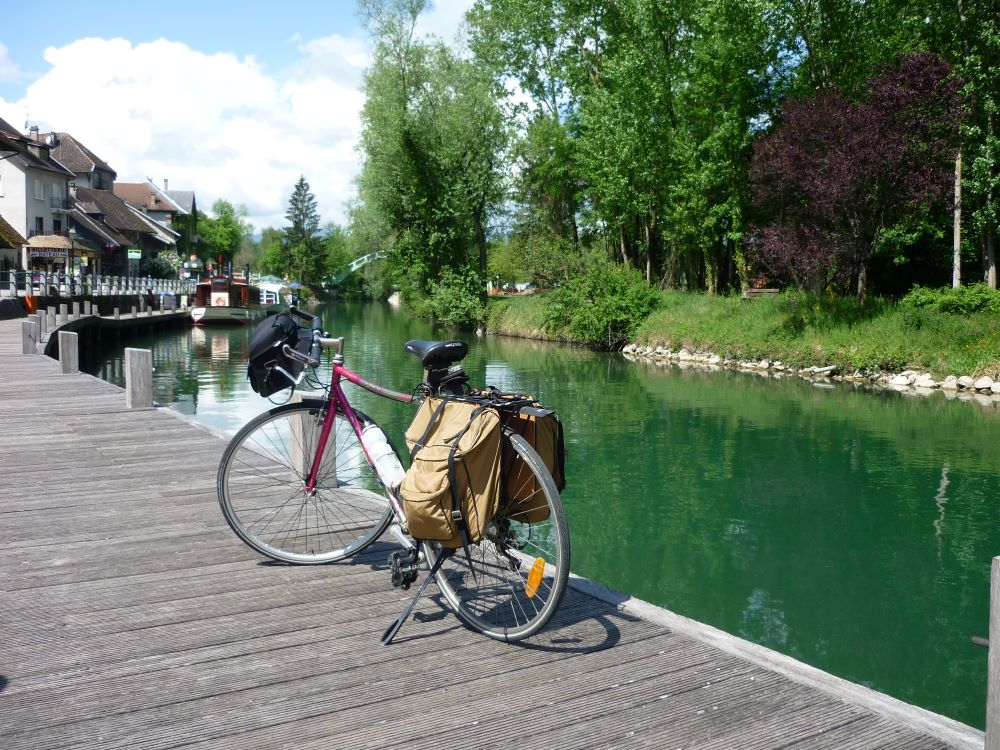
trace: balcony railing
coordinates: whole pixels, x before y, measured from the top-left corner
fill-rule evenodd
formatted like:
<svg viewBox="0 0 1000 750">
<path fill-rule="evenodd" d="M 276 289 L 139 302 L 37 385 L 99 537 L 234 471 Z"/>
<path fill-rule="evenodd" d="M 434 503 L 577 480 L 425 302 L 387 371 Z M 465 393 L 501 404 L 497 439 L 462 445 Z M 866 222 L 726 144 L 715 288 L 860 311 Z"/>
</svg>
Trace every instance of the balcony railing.
<svg viewBox="0 0 1000 750">
<path fill-rule="evenodd" d="M 196 279 L 156 279 L 149 277 L 123 277 L 87 274 L 88 275 L 31 271 L 0 271 L 0 294 L 2 298 L 32 296 L 70 297 L 79 296 L 105 296 L 143 294 L 150 288 L 157 295 L 166 292 L 177 294 L 194 294 Z"/>
<path fill-rule="evenodd" d="M 71 208 L 68 200 L 64 198 L 52 197 L 50 200 L 50 209 L 58 211 L 69 211 Z"/>
</svg>

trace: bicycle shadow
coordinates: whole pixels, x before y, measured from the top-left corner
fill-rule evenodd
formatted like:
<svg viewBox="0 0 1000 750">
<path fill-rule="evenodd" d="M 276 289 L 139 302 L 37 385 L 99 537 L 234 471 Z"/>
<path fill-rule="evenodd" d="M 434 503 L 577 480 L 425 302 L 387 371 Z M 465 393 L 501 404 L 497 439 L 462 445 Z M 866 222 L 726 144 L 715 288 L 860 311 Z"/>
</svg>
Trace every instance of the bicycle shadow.
<svg viewBox="0 0 1000 750">
<path fill-rule="evenodd" d="M 602 600 L 571 586 L 567 590 L 563 601 L 541 633 L 526 640 L 508 644 L 521 649 L 566 654 L 584 654 L 602 651 L 616 646 L 622 639 L 620 624 L 639 622 L 639 618 L 619 610 L 616 602 Z M 476 632 L 455 618 L 440 592 L 430 589 L 423 596 L 438 607 L 436 612 L 417 611 L 410 619 L 421 624 L 438 622 L 447 623 L 446 627 L 429 632 L 405 634 L 402 630 L 394 642 L 399 644 L 436 636 L 460 628 Z M 388 557 L 400 547 L 394 543 L 378 541 L 358 555 L 342 564 L 366 566 L 375 571 L 389 571 Z"/>
</svg>

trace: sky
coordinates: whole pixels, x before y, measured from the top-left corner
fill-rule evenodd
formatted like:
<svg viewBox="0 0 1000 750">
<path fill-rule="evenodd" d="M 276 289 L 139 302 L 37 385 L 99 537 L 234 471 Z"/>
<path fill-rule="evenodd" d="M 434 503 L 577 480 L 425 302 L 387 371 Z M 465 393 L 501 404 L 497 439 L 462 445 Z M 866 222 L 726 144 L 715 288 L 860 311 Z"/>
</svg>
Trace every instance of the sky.
<svg viewBox="0 0 1000 750">
<path fill-rule="evenodd" d="M 152 6 L 114 0 L 95 0 L 89 3 L 57 2 L 58 7 L 17 2 L 4 9 L 0 30 L 0 117 L 18 129 L 37 124 L 42 132 L 67 132 L 112 166 L 119 182 L 151 181 L 172 190 L 194 190 L 200 210 L 208 212 L 217 198 L 246 206 L 256 233 L 265 227 L 281 227 L 294 184 L 303 175 L 316 198 L 322 221 L 344 223 L 360 165 L 358 145 L 364 71 L 370 63 L 370 41 L 352 0 L 178 0 Z M 473 0 L 430 0 L 416 31 L 457 45 L 462 21 Z"/>
</svg>

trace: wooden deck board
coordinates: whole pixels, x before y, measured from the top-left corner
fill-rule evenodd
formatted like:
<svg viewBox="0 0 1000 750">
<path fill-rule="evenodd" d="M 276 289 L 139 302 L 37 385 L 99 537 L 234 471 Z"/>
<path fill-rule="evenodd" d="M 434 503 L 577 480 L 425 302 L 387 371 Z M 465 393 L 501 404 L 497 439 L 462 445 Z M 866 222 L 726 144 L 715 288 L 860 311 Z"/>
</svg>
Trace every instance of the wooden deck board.
<svg viewBox="0 0 1000 750">
<path fill-rule="evenodd" d="M 501 645 L 470 632 L 445 610 L 433 586 L 391 648 L 379 647 L 378 638 L 409 596 L 390 587 L 385 560 L 394 545 L 381 542 L 351 562 L 317 568 L 265 564 L 234 537 L 220 514 L 213 485 L 224 440 L 163 410 L 126 411 L 122 390 L 85 375 L 62 375 L 52 359 L 20 353 L 20 321 L 0 321 L 0 578 L 0 744 L 4 750 L 186 748 L 197 750 L 427 747 L 530 748 L 680 747 L 721 748 L 908 748 L 924 750 L 958 747 L 670 628 L 637 617 L 579 591 L 571 591 L 548 629 L 525 645 Z"/>
</svg>

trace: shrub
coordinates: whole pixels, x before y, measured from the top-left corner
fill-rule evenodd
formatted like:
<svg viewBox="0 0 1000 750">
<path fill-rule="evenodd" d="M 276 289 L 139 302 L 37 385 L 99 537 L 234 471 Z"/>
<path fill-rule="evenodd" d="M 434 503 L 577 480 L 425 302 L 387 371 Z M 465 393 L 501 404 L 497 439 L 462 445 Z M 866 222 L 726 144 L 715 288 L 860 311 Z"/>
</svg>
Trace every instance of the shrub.
<svg viewBox="0 0 1000 750">
<path fill-rule="evenodd" d="M 981 283 L 957 288 L 947 287 L 936 289 L 916 286 L 899 302 L 903 308 L 928 308 L 942 312 L 968 315 L 977 312 L 1000 312 L 1000 291 L 992 289 Z"/>
<path fill-rule="evenodd" d="M 656 290 L 649 286 L 637 271 L 618 266 L 601 264 L 591 268 L 584 274 L 574 278 L 566 285 L 553 290 L 547 301 L 545 326 L 548 333 L 565 336 L 609 349 L 619 348 L 631 339 L 640 325 L 658 305 L 660 297 Z"/>
<path fill-rule="evenodd" d="M 437 320 L 446 325 L 476 325 L 485 318 L 486 310 L 482 291 L 484 287 L 478 274 L 470 269 L 456 271 L 446 267 L 438 281 L 432 283 L 429 297 L 424 302 L 425 309 Z"/>
</svg>

